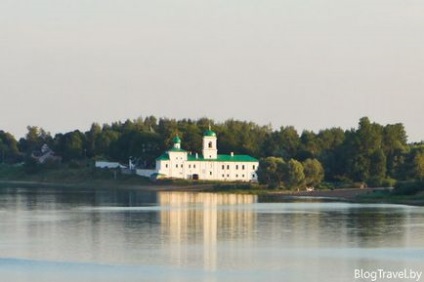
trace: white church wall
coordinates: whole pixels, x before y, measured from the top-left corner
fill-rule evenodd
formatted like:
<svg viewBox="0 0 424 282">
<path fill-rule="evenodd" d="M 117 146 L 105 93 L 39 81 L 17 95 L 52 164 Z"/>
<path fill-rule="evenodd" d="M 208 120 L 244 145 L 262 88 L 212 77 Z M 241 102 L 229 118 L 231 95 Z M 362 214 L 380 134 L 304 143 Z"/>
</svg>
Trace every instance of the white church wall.
<svg viewBox="0 0 424 282">
<path fill-rule="evenodd" d="M 196 160 L 192 160 L 188 161 L 188 152 L 180 149 L 181 140 L 174 144 L 174 148 L 169 151 L 168 150 L 169 160 L 157 160 L 156 165 L 157 172 L 171 178 L 195 179 L 204 180 L 233 181 L 257 181 L 256 171 L 259 164 L 258 162 L 218 161 L 217 148 L 217 139 L 215 135 L 205 135 L 203 138 L 203 158 L 197 159 L 198 157 L 196 153 Z M 231 157 L 237 157 L 232 154 Z"/>
</svg>

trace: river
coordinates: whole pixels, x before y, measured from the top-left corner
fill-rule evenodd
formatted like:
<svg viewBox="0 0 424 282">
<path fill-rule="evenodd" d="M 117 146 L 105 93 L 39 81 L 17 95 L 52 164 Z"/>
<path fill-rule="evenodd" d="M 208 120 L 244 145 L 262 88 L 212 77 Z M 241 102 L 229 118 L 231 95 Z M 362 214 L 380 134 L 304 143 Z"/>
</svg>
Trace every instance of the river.
<svg viewBox="0 0 424 282">
<path fill-rule="evenodd" d="M 424 277 L 414 279 L 413 273 L 424 272 L 424 207 L 378 204 L 356 204 L 308 199 L 286 202 L 277 202 L 251 195 L 177 192 L 146 192 L 134 190 L 116 189 L 38 188 L 0 188 L 0 280 L 18 282 L 62 281 L 67 282 L 104 281 L 334 281 L 424 281 Z M 387 276 L 403 274 L 409 276 L 397 280 Z"/>
</svg>

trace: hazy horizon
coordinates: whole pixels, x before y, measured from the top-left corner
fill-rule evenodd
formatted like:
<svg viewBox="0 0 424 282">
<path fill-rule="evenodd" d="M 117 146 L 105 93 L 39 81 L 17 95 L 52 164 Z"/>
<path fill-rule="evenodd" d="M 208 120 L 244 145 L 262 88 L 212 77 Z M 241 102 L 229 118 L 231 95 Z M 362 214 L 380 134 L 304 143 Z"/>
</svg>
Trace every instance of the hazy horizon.
<svg viewBox="0 0 424 282">
<path fill-rule="evenodd" d="M 219 122 L 231 119 L 251 121 L 261 125 L 272 124 L 273 128 L 292 125 L 300 132 L 305 129 L 315 131 L 331 127 L 356 128 L 360 117 L 368 116 L 371 121 L 383 124 L 403 123 L 410 143 L 424 140 L 424 134 L 421 123 L 424 118 L 422 113 L 424 81 L 424 2 L 416 0 L 329 1 L 221 0 L 204 1 L 184 0 L 177 2 L 166 0 L 151 1 L 123 0 L 24 1 L 20 0 L 0 0 L 0 87 L 1 109 L 0 130 L 8 131 L 18 138 L 24 135 L 28 125 L 39 126 L 53 134 L 77 129 L 86 131 L 94 121 L 101 124 L 148 116 L 197 119 L 207 117 Z"/>
</svg>

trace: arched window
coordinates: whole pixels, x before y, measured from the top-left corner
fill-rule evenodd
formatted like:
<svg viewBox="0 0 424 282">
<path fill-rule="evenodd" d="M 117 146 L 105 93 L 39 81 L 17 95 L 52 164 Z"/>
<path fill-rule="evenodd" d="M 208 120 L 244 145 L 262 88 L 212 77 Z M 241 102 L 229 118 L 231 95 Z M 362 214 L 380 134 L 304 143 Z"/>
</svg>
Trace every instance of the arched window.
<svg viewBox="0 0 424 282">
<path fill-rule="evenodd" d="M 209 148 L 212 148 L 213 146 L 213 144 L 211 140 L 208 145 Z"/>
</svg>

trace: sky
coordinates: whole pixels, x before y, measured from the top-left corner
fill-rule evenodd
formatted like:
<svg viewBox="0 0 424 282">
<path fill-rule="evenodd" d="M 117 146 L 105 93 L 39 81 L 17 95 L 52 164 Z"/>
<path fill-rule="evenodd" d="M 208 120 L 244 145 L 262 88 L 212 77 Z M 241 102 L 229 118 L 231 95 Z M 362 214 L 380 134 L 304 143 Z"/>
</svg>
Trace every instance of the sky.
<svg viewBox="0 0 424 282">
<path fill-rule="evenodd" d="M 293 126 L 299 131 L 340 127 L 344 129 L 356 128 L 360 118 L 367 115 L 371 121 L 383 124 L 404 123 L 410 142 L 424 141 L 424 1 L 420 0 L 113 0 L 0 0 L 0 130 L 8 131 L 18 138 L 25 135 L 28 125 L 41 127 L 53 134 L 77 129 L 88 130 L 93 122 L 108 123 L 153 115 L 157 117 L 197 119 L 207 117 L 219 122 L 231 119 L 251 121 L 261 125 L 271 124 L 276 130 L 281 126 Z"/>
</svg>

